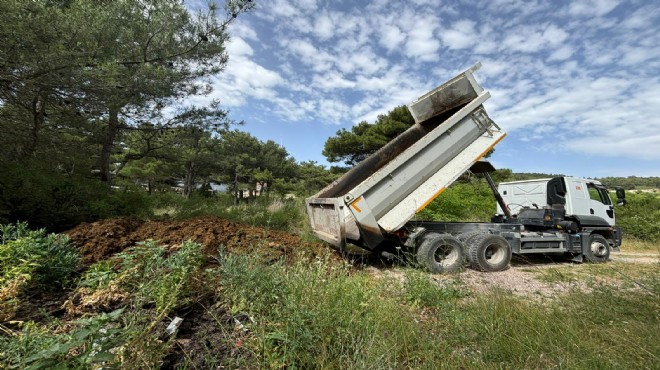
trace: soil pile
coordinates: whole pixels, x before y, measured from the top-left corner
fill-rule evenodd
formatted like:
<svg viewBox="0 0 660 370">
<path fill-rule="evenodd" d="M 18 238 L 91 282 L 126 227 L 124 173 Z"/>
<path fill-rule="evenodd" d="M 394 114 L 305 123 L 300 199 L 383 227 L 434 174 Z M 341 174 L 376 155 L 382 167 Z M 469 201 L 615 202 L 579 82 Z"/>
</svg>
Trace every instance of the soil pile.
<svg viewBox="0 0 660 370">
<path fill-rule="evenodd" d="M 114 254 L 145 240 L 152 239 L 167 247 L 174 247 L 188 240 L 200 243 L 204 252 L 209 255 L 217 255 L 220 247 L 229 253 L 257 253 L 265 258 L 274 260 L 283 257 L 290 260 L 302 255 L 316 256 L 328 248 L 320 243 L 305 241 L 300 236 L 280 231 L 243 224 L 212 216 L 205 216 L 186 220 L 167 220 L 145 221 L 123 218 L 102 220 L 92 223 L 84 223 L 66 232 L 72 242 L 79 247 L 85 264 L 89 264 L 105 259 Z"/>
</svg>

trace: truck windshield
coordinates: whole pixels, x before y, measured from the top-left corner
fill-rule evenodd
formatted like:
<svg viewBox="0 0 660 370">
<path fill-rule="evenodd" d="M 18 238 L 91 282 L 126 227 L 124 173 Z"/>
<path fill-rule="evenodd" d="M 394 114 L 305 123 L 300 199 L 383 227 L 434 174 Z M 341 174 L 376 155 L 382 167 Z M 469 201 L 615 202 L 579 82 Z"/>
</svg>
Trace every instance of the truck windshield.
<svg viewBox="0 0 660 370">
<path fill-rule="evenodd" d="M 588 186 L 589 194 L 591 199 L 598 201 L 606 205 L 611 205 L 612 203 L 608 193 L 607 189 L 601 186 L 597 186 L 589 182 Z"/>
</svg>

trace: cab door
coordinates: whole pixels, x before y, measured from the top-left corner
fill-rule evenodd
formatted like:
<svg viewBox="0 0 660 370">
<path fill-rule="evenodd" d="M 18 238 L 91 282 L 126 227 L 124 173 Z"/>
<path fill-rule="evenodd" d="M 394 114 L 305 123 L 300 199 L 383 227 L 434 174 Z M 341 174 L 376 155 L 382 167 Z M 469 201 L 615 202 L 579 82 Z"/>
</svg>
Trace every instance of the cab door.
<svg viewBox="0 0 660 370">
<path fill-rule="evenodd" d="M 605 187 L 591 183 L 587 183 L 587 188 L 589 196 L 589 211 L 591 215 L 600 217 L 606 221 L 609 225 L 614 226 L 615 222 L 614 208 L 609 193 Z"/>
</svg>

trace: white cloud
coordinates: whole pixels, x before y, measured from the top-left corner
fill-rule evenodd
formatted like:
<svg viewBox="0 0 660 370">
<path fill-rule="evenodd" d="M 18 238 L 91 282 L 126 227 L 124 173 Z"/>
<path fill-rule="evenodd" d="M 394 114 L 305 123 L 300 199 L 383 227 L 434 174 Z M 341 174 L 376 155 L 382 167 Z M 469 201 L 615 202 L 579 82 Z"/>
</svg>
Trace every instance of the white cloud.
<svg viewBox="0 0 660 370">
<path fill-rule="evenodd" d="M 260 120 L 267 114 L 276 115 L 284 120 L 349 125 L 364 119 L 370 121 L 398 105 L 407 103 L 479 60 L 484 63 L 477 75 L 479 80 L 493 95 L 486 105 L 492 118 L 513 136 L 543 150 L 557 150 L 557 143 L 564 145 L 559 150 L 597 155 L 600 143 L 609 143 L 607 155 L 630 158 L 659 158 L 647 148 L 658 145 L 660 106 L 660 37 L 660 5 L 647 2 L 626 2 L 587 0 L 561 6 L 542 0 L 482 0 L 480 4 L 460 2 L 445 4 L 437 0 L 414 0 L 410 2 L 394 2 L 383 0 L 324 2 L 313 0 L 274 0 L 232 26 L 233 40 L 227 45 L 230 62 L 225 72 L 218 77 L 215 95 L 232 107 L 242 107 L 247 113 L 255 106 L 260 107 Z"/>
<path fill-rule="evenodd" d="M 332 71 L 321 74 L 318 74 L 314 76 L 312 81 L 314 86 L 324 90 L 342 89 L 351 88 L 355 87 L 355 82 L 346 79 L 339 73 L 335 71 Z"/>
<path fill-rule="evenodd" d="M 568 45 L 564 45 L 550 54 L 549 59 L 551 61 L 561 61 L 565 60 L 569 58 L 573 55 L 574 51 L 573 47 L 572 47 Z"/>
<path fill-rule="evenodd" d="M 429 16 L 421 16 L 414 20 L 406 31 L 407 33 L 407 40 L 405 44 L 405 48 L 406 56 L 413 58 L 417 61 L 434 61 L 438 59 L 437 51 L 440 49 L 440 42 L 434 34 L 440 23 L 437 18 Z"/>
<path fill-rule="evenodd" d="M 402 44 L 406 37 L 405 35 L 397 26 L 393 25 L 394 26 L 387 27 L 382 30 L 379 41 L 380 45 L 390 51 L 398 48 Z"/>
<path fill-rule="evenodd" d="M 619 4 L 619 0 L 583 0 L 579 1 L 575 1 L 571 2 L 568 8 L 568 12 L 573 15 L 582 16 L 601 16 L 605 15 L 613 10 Z"/>
<path fill-rule="evenodd" d="M 330 38 L 334 35 L 335 27 L 333 21 L 328 13 L 322 13 L 316 18 L 314 26 L 314 34 L 322 40 L 326 40 Z"/>
<path fill-rule="evenodd" d="M 227 45 L 227 52 L 234 57 L 247 56 L 253 55 L 254 52 L 250 45 L 241 38 L 239 37 L 233 37 Z"/>
<path fill-rule="evenodd" d="M 444 44 L 448 46 L 451 49 L 465 49 L 474 46 L 477 36 L 475 29 L 475 22 L 468 20 L 462 20 L 452 24 L 452 28 L 440 32 L 440 36 Z"/>
<path fill-rule="evenodd" d="M 508 35 L 506 37 L 503 42 L 504 47 L 509 50 L 523 52 L 537 52 L 549 46 L 561 44 L 569 35 L 562 29 L 555 25 L 551 25 L 543 29 L 536 26 L 524 26 L 516 28 Z"/>
</svg>

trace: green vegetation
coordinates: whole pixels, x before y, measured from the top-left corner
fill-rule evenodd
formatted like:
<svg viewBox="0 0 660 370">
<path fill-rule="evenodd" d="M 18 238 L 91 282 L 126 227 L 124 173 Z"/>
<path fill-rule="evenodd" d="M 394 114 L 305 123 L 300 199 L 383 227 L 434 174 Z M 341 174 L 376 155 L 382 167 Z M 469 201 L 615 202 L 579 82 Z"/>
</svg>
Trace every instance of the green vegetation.
<svg viewBox="0 0 660 370">
<path fill-rule="evenodd" d="M 655 176 L 649 177 L 627 176 L 629 177 L 608 177 L 598 178 L 604 185 L 610 188 L 622 187 L 627 190 L 640 189 L 660 189 L 660 177 Z"/>
<path fill-rule="evenodd" d="M 79 260 L 79 255 L 76 248 L 70 244 L 66 235 L 48 234 L 43 230 L 30 231 L 25 223 L 19 223 L 14 225 L 0 225 L 0 322 L 14 314 L 20 302 L 20 294 L 25 292 L 28 287 L 44 290 L 53 290 L 66 288 L 72 281 L 72 275 L 78 266 Z"/>
<path fill-rule="evenodd" d="M 467 183 L 457 182 L 444 191 L 436 200 L 430 203 L 427 207 L 417 214 L 416 218 L 420 220 L 464 221 L 469 222 L 490 221 L 491 217 L 496 213 L 496 203 L 492 192 L 485 181 L 481 181 L 473 179 Z"/>
<path fill-rule="evenodd" d="M 631 237 L 646 241 L 660 241 L 660 193 L 638 193 L 628 192 L 626 195 L 627 202 L 626 206 L 616 208 L 617 224 L 623 228 L 624 232 L 624 237 Z"/>
<path fill-rule="evenodd" d="M 660 347 L 654 339 L 660 327 L 659 307 L 660 271 L 655 265 L 617 264 L 585 265 L 578 271 L 574 268 L 543 269 L 539 276 L 542 280 L 559 283 L 579 281 L 589 285 L 590 291 L 575 290 L 541 303 L 503 291 L 476 294 L 459 276 L 434 277 L 414 268 L 385 269 L 377 272 L 352 267 L 329 252 L 316 257 L 304 256 L 291 263 L 265 261 L 258 255 L 220 254 L 212 259 L 202 254 L 198 244 L 187 242 L 178 247 L 163 247 L 150 240 L 94 264 L 73 280 L 78 258 L 57 236 L 30 231 L 22 224 L 3 227 L 2 252 L 18 260 L 24 259 L 23 250 L 29 241 L 40 238 L 69 252 L 57 254 L 50 246 L 48 269 L 31 269 L 30 286 L 47 290 L 49 285 L 33 285 L 40 281 L 60 287 L 75 284 L 66 303 L 67 320 L 46 316 L 43 321 L 22 323 L 20 327 L 0 327 L 0 362 L 10 367 L 36 369 L 60 365 L 68 368 L 135 367 L 152 368 L 167 364 L 193 368 L 223 367 L 300 368 L 539 368 L 555 367 L 588 368 L 653 367 L 660 355 Z M 169 336 L 165 330 L 175 316 L 184 316 L 185 325 Z M 3 276 L 16 276 L 4 269 Z M 603 278 L 621 283 L 603 283 Z"/>
<path fill-rule="evenodd" d="M 168 251 L 149 241 L 117 255 L 112 261 L 102 261 L 90 267 L 80 279 L 71 297 L 81 302 L 76 306 L 68 302 L 72 317 L 84 317 L 65 324 L 55 319 L 44 324 L 26 323 L 20 333 L 4 330 L 13 335 L 0 338 L 0 363 L 27 369 L 40 369 L 55 366 L 70 368 L 87 368 L 97 366 L 128 367 L 132 364 L 141 367 L 152 367 L 161 361 L 171 343 L 160 339 L 162 322 L 178 307 L 184 307 L 204 293 L 204 284 L 200 284 L 203 258 L 198 244 L 187 242 L 175 251 Z"/>
<path fill-rule="evenodd" d="M 552 268 L 537 274 L 540 280 L 556 284 L 580 282 L 588 286 L 539 303 L 503 290 L 477 294 L 460 276 L 434 277 L 411 267 L 367 268 L 352 266 L 331 252 L 306 255 L 289 245 L 258 243 L 246 246 L 254 256 L 222 247 L 216 253 L 190 241 L 171 246 L 149 239 L 127 248 L 127 242 L 90 265 L 65 235 L 46 232 L 66 230 L 82 222 L 114 217 L 170 220 L 209 215 L 309 236 L 302 199 L 325 187 L 347 169 L 310 162 L 297 163 L 282 146 L 238 130 L 216 101 L 202 108 L 186 104 L 212 91 L 206 79 L 224 70 L 229 27 L 237 16 L 254 8 L 252 0 L 227 0 L 220 6 L 212 2 L 193 13 L 180 0 L 102 1 L 82 0 L 34 1 L 0 1 L 3 47 L 0 51 L 0 222 L 0 369 L 211 368 L 431 368 L 653 368 L 660 362 L 660 347 L 656 337 L 660 327 L 660 270 L 657 265 L 610 264 L 586 265 L 582 269 Z M 322 153 L 331 161 L 354 166 L 414 123 L 406 107 L 398 107 L 371 123 L 362 122 L 328 140 Z M 496 204 L 483 179 L 466 174 L 416 217 L 449 221 L 489 221 Z M 629 193 L 627 206 L 616 209 L 632 250 L 657 251 L 660 240 L 660 197 L 653 193 Z M 640 189 L 658 188 L 658 178 L 602 178 L 606 185 Z M 492 175 L 497 182 L 549 176 L 544 174 L 516 174 L 505 168 Z M 235 194 L 256 191 L 257 185 L 268 184 L 259 197 L 241 201 Z M 258 254 L 263 244 L 285 256 L 280 259 Z M 225 184 L 229 191 L 217 193 L 209 191 L 211 183 Z M 101 237 L 121 238 L 119 229 L 104 230 Z M 236 231 L 237 244 L 246 243 L 243 230 Z"/>
</svg>

